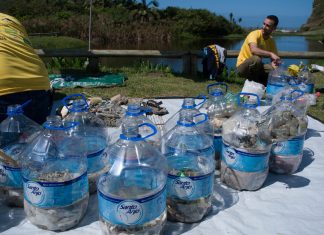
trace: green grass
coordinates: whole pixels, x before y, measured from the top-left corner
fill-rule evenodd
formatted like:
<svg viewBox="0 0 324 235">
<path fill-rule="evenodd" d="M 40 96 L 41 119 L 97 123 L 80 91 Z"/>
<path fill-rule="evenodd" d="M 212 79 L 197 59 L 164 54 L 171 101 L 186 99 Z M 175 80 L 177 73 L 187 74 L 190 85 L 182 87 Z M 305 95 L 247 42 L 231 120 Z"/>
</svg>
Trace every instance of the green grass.
<svg viewBox="0 0 324 235">
<path fill-rule="evenodd" d="M 324 122 L 324 81 L 324 73 L 318 72 L 320 73 L 315 73 L 313 74 L 315 79 L 315 89 L 320 89 L 321 92 L 319 98 L 318 96 L 317 101 L 316 105 L 310 107 L 308 111 L 308 114 L 313 117 L 321 121 L 322 122 Z"/>
<path fill-rule="evenodd" d="M 72 49 L 87 48 L 88 45 L 87 42 L 74 38 L 62 36 L 31 36 L 30 39 L 34 48 L 37 49 Z"/>
<path fill-rule="evenodd" d="M 124 86 L 107 88 L 81 88 L 65 89 L 59 90 L 60 93 L 69 94 L 82 92 L 91 96 L 100 96 L 106 98 L 110 98 L 118 93 L 128 97 L 150 98 L 159 97 L 194 97 L 202 93 L 207 94 L 206 88 L 208 84 L 215 83 L 215 81 L 203 79 L 201 76 L 189 77 L 185 77 L 181 75 L 176 75 L 171 73 L 155 71 L 149 72 L 136 72 L 135 69 L 125 68 L 124 69 L 111 71 L 109 72 L 116 72 L 125 74 L 127 77 Z M 230 83 L 230 90 L 237 93 L 242 85 L 237 83 Z"/>
</svg>

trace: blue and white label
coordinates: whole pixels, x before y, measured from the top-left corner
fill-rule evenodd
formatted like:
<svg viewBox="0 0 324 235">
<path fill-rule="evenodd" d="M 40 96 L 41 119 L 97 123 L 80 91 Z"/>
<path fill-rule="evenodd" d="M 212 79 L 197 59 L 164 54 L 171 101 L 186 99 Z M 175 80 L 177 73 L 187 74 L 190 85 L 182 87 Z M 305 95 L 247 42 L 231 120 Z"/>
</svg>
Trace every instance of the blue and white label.
<svg viewBox="0 0 324 235">
<path fill-rule="evenodd" d="M 88 174 L 90 173 L 94 173 L 99 171 L 105 167 L 104 159 L 105 159 L 107 155 L 106 150 L 105 152 L 104 149 L 97 152 L 90 154 L 87 155 L 88 170 Z"/>
<path fill-rule="evenodd" d="M 267 169 L 268 167 L 270 152 L 263 153 L 259 153 L 255 154 L 243 152 L 234 148 L 230 147 L 227 145 L 223 143 L 222 154 L 222 159 L 226 164 L 229 167 L 236 170 L 244 172 L 261 172 Z"/>
<path fill-rule="evenodd" d="M 45 197 L 45 191 L 44 191 L 42 186 L 36 182 L 35 182 L 30 181 L 26 183 L 25 190 L 25 194 L 30 202 L 35 205 L 41 204 L 44 201 Z"/>
<path fill-rule="evenodd" d="M 268 83 L 266 87 L 266 94 L 269 95 L 273 96 L 280 92 L 280 91 L 284 89 L 284 85 L 278 84 Z"/>
<path fill-rule="evenodd" d="M 290 156 L 294 157 L 295 156 L 299 156 L 303 153 L 304 139 L 305 136 L 303 135 L 289 140 L 287 141 L 278 142 L 274 144 L 271 151 L 273 155 Z"/>
<path fill-rule="evenodd" d="M 174 197 L 186 200 L 196 200 L 202 197 L 205 197 L 211 194 L 213 190 L 214 176 L 214 171 L 208 174 L 199 176 L 179 176 L 168 174 L 167 187 L 168 197 Z"/>
<path fill-rule="evenodd" d="M 88 193 L 88 180 L 86 173 L 72 180 L 63 182 L 42 182 L 32 181 L 27 179 L 23 177 L 24 197 L 27 201 L 33 205 L 40 207 L 52 207 L 65 206 L 70 205 L 86 196 Z"/>
<path fill-rule="evenodd" d="M 157 218 L 165 211 L 166 207 L 166 186 L 162 190 L 155 194 L 145 198 L 139 199 L 127 200 L 117 199 L 106 195 L 99 190 L 98 191 L 98 195 L 99 213 L 104 219 L 110 223 L 118 225 L 141 225 Z"/>
<path fill-rule="evenodd" d="M 0 186 L 5 186 L 15 188 L 22 188 L 23 186 L 23 184 L 21 174 L 21 168 L 17 167 L 12 167 L 5 165 L 1 165 L 0 163 Z"/>
</svg>

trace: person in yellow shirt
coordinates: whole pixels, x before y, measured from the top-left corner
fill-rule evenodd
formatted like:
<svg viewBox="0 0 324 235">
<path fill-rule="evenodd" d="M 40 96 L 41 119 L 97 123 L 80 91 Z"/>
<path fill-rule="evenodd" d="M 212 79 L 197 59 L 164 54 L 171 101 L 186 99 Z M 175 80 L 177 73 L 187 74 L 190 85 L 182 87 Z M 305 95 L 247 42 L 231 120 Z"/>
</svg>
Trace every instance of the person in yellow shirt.
<svg viewBox="0 0 324 235">
<path fill-rule="evenodd" d="M 52 103 L 52 94 L 50 88 L 50 83 L 45 65 L 35 52 L 31 44 L 26 31 L 22 24 L 15 18 L 0 12 L 0 122 L 7 117 L 6 113 L 8 105 L 22 104 L 30 100 L 24 108 L 24 114 L 33 120 L 41 124 L 45 121 L 50 112 Z"/>
<path fill-rule="evenodd" d="M 266 85 L 269 72 L 275 68 L 281 63 L 280 59 L 275 42 L 271 35 L 276 28 L 279 22 L 278 17 L 274 15 L 270 15 L 265 18 L 263 23 L 263 27 L 261 29 L 255 30 L 249 33 L 244 42 L 242 46 L 238 57 L 236 66 L 238 75 L 253 81 Z M 271 64 L 264 64 L 262 60 L 263 57 L 267 57 L 271 59 Z"/>
</svg>

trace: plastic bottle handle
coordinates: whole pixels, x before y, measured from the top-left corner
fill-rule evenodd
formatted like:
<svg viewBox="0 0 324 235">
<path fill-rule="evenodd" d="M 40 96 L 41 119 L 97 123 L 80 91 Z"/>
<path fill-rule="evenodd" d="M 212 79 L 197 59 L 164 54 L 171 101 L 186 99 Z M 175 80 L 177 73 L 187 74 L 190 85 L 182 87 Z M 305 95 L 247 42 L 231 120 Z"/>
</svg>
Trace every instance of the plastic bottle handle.
<svg viewBox="0 0 324 235">
<path fill-rule="evenodd" d="M 7 114 L 9 116 L 11 116 L 16 114 L 23 113 L 23 108 L 29 104 L 32 100 L 33 99 L 30 99 L 28 100 L 22 104 L 18 106 L 14 109 L 8 113 L 7 111 Z"/>
<path fill-rule="evenodd" d="M 203 105 L 206 101 L 207 98 L 206 97 L 204 94 L 202 94 L 198 95 L 196 98 L 195 96 L 195 100 L 201 98 L 203 99 L 203 101 L 199 103 L 194 105 L 196 107 L 200 105 Z"/>
<path fill-rule="evenodd" d="M 139 128 L 143 126 L 147 126 L 151 128 L 153 131 L 152 133 L 146 136 L 140 138 L 143 140 L 148 138 L 156 134 L 157 132 L 157 128 L 153 125 L 149 123 L 143 123 L 138 126 Z"/>
<path fill-rule="evenodd" d="M 222 82 L 216 82 L 218 83 L 209 84 L 207 87 L 207 91 L 209 95 L 210 93 L 210 88 L 214 86 L 220 86 L 223 87 L 221 86 L 225 87 L 225 92 L 229 91 L 228 90 L 228 85 L 226 83 Z"/>
<path fill-rule="evenodd" d="M 294 77 L 288 77 L 286 78 L 290 78 L 288 82 L 289 85 L 292 86 L 297 86 L 301 84 L 301 83 L 297 81 Z M 292 81 L 295 83 L 290 82 Z"/>
<path fill-rule="evenodd" d="M 292 101 L 295 101 L 299 98 L 305 94 L 304 91 L 300 90 L 294 90 L 289 94 L 293 95 L 292 94 L 297 92 L 298 93 L 299 93 L 296 97 L 292 98 Z"/>
<path fill-rule="evenodd" d="M 208 119 L 208 115 L 204 113 L 200 113 L 198 114 L 197 114 L 193 116 L 194 118 L 198 116 L 204 116 L 204 119 L 194 124 L 197 125 L 198 125 L 207 121 Z"/>
<path fill-rule="evenodd" d="M 71 94 L 73 95 L 69 95 L 65 97 L 62 99 L 62 103 L 69 111 L 73 109 L 71 108 L 69 108 L 68 100 L 71 100 L 71 98 L 80 97 L 82 97 L 80 98 L 84 101 L 86 109 L 90 108 L 89 107 L 88 103 L 84 95 L 82 94 Z"/>
<path fill-rule="evenodd" d="M 120 134 L 120 138 L 126 140 L 137 141 L 144 140 L 156 134 L 157 132 L 157 130 L 155 126 L 149 123 L 143 123 L 137 126 L 139 127 L 139 128 L 143 126 L 147 126 L 151 128 L 153 131 L 154 132 L 146 136 L 142 137 L 139 135 L 135 137 L 128 137 L 123 134 L 124 133 Z"/>
<path fill-rule="evenodd" d="M 254 108 L 258 106 L 260 106 L 260 101 L 259 96 L 253 93 L 244 92 L 240 92 L 242 93 L 239 93 L 237 98 L 237 102 L 239 106 L 241 105 L 241 101 L 240 97 L 241 95 L 246 96 L 255 96 L 257 99 L 257 103 L 255 104 L 243 104 L 244 107 L 251 108 L 251 107 Z"/>
</svg>

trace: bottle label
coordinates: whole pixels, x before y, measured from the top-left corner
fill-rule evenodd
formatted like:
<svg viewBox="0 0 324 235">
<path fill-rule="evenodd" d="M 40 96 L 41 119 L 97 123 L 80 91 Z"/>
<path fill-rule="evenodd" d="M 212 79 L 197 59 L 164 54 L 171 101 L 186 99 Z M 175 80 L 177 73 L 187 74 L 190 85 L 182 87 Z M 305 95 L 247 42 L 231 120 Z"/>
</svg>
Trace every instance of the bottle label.
<svg viewBox="0 0 324 235">
<path fill-rule="evenodd" d="M 88 171 L 88 175 L 90 173 L 94 173 L 99 171 L 105 167 L 105 163 L 104 161 L 106 158 L 107 154 L 105 150 L 106 149 L 103 149 L 99 151 L 94 153 L 90 154 L 87 155 Z"/>
<path fill-rule="evenodd" d="M 202 197 L 206 197 L 211 194 L 213 190 L 214 178 L 214 170 L 210 173 L 205 175 L 197 176 L 179 176 L 168 174 L 167 187 L 168 197 L 174 197 L 186 200 L 196 200 Z"/>
<path fill-rule="evenodd" d="M 269 95 L 273 96 L 282 90 L 284 87 L 283 85 L 270 83 L 268 82 L 267 86 L 266 87 L 266 94 Z"/>
<path fill-rule="evenodd" d="M 24 197 L 29 203 L 35 206 L 40 207 L 51 207 L 66 206 L 70 205 L 79 200 L 85 197 L 88 193 L 88 182 L 87 173 L 84 174 L 72 180 L 67 181 L 63 182 L 42 182 L 30 180 L 23 177 Z"/>
<path fill-rule="evenodd" d="M 305 136 L 303 135 L 289 140 L 287 141 L 278 142 L 274 144 L 271 151 L 273 155 L 289 156 L 293 157 L 296 156 L 296 157 L 301 155 L 303 151 L 304 142 L 304 138 Z"/>
<path fill-rule="evenodd" d="M 23 186 L 21 174 L 21 168 L 17 167 L 12 167 L 5 165 L 0 164 L 0 186 L 5 186 L 15 188 L 21 188 L 21 190 Z"/>
<path fill-rule="evenodd" d="M 265 171 L 268 167 L 269 158 L 270 152 L 254 154 L 250 153 L 243 152 L 234 148 L 230 147 L 227 145 L 223 143 L 222 154 L 222 159 L 226 164 L 228 166 L 233 169 L 240 171 L 247 172 L 260 172 Z"/>
<path fill-rule="evenodd" d="M 214 136 L 213 142 L 215 151 L 217 153 L 221 153 L 222 145 L 222 136 Z"/>
<path fill-rule="evenodd" d="M 166 187 L 163 187 L 163 189 L 157 193 L 153 195 L 143 198 L 139 199 L 127 200 L 119 199 L 115 198 L 105 195 L 102 191 L 98 190 L 98 196 L 99 212 L 100 216 L 110 223 L 120 225 L 141 225 L 157 218 L 165 211 L 166 207 Z"/>
</svg>

